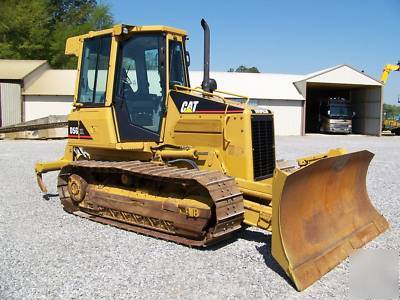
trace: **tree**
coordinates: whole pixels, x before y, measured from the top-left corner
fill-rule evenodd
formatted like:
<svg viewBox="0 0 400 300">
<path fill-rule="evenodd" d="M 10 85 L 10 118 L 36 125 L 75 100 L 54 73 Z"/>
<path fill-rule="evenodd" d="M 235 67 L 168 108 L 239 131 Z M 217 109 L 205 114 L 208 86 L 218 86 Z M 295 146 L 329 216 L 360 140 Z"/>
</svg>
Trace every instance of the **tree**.
<svg viewBox="0 0 400 300">
<path fill-rule="evenodd" d="M 243 65 L 241 65 L 235 70 L 232 68 L 228 69 L 228 72 L 232 72 L 249 73 L 260 73 L 260 72 L 257 67 L 251 67 L 249 68 Z"/>
<path fill-rule="evenodd" d="M 60 21 L 56 22 L 55 29 L 53 32 L 52 42 L 50 48 L 50 64 L 55 67 L 62 68 L 76 68 L 76 57 L 67 56 L 64 54 L 65 46 L 65 42 L 68 37 L 74 36 L 86 33 L 91 30 L 99 30 L 113 26 L 113 18 L 109 11 L 111 9 L 105 5 L 99 5 L 88 11 L 86 16 L 77 16 L 73 10 L 71 14 L 75 19 L 75 23 L 71 23 L 68 19 L 64 20 L 60 15 Z"/>
<path fill-rule="evenodd" d="M 10 0 L 1 0 L 0 11 L 0 58 L 21 59 L 27 59 L 31 58 L 40 59 L 46 59 L 47 55 L 47 51 L 50 41 L 48 37 L 50 33 L 48 25 L 50 18 L 48 11 L 48 5 L 47 1 L 39 0 L 22 0 L 17 2 Z"/>
<path fill-rule="evenodd" d="M 97 4 L 97 0 L 22 0 L 18 1 L 6 0 L 0 0 L 0 58 L 17 59 L 47 59 L 53 67 L 64 68 L 76 68 L 76 58 L 64 56 L 66 38 L 85 33 L 91 30 L 97 30 L 112 26 L 113 22 L 113 18 L 107 5 Z"/>
<path fill-rule="evenodd" d="M 91 11 L 96 8 L 96 0 L 50 0 L 51 4 L 50 8 L 50 12 L 52 16 L 53 26 L 55 26 L 57 22 L 67 23 L 77 25 L 81 25 L 89 21 L 89 16 Z"/>
</svg>

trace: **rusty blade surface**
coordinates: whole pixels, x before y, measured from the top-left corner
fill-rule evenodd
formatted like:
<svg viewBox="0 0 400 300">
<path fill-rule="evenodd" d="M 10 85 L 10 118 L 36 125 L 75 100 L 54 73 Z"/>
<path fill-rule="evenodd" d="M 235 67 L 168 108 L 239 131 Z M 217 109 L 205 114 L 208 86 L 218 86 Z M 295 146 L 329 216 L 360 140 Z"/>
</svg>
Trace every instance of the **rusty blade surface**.
<svg viewBox="0 0 400 300">
<path fill-rule="evenodd" d="M 373 239 L 388 228 L 388 224 L 386 220 L 373 206 L 367 194 L 366 183 L 367 170 L 373 154 L 367 151 L 362 151 L 338 156 L 322 159 L 290 174 L 277 170 L 274 180 L 273 203 L 273 219 L 272 254 L 293 281 L 298 290 L 303 290 L 317 280 L 347 257 L 350 253 Z"/>
</svg>

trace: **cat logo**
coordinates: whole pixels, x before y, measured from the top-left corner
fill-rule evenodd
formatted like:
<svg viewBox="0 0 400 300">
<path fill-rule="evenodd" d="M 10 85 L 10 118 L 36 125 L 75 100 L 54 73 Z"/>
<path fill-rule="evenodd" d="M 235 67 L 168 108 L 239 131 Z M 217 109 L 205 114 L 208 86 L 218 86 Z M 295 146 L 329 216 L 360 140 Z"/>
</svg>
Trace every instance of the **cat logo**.
<svg viewBox="0 0 400 300">
<path fill-rule="evenodd" d="M 192 113 L 196 111 L 196 108 L 199 102 L 200 101 L 183 101 L 180 111 L 182 113 Z"/>
</svg>

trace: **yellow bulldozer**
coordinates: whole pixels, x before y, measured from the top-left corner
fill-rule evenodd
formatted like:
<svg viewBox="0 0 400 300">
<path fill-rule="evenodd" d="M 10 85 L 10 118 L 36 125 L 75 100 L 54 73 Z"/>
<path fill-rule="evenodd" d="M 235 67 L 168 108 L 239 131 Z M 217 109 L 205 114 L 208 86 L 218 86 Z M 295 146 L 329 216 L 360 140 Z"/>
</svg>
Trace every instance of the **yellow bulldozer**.
<svg viewBox="0 0 400 300">
<path fill-rule="evenodd" d="M 201 87 L 195 88 L 190 87 L 188 69 L 190 57 L 185 47 L 187 32 L 167 26 L 141 26 L 117 25 L 112 28 L 69 38 L 66 44 L 66 54 L 78 56 L 78 73 L 73 108 L 68 117 L 68 141 L 63 158 L 57 161 L 36 163 L 35 170 L 40 188 L 46 192 L 42 176 L 46 172 L 59 170 L 57 187 L 60 199 L 65 211 L 98 222 L 192 247 L 204 247 L 228 238 L 245 225 L 258 227 L 272 232 L 272 254 L 299 290 L 303 290 L 337 265 L 353 251 L 373 239 L 388 228 L 388 222 L 374 208 L 367 194 L 366 183 L 367 170 L 373 154 L 367 151 L 348 153 L 342 149 L 329 150 L 325 153 L 297 159 L 296 163 L 277 161 L 275 157 L 274 124 L 272 112 L 249 105 L 248 97 L 218 90 L 216 81 L 209 77 L 210 50 L 210 29 L 204 19 L 200 22 L 204 31 L 204 77 Z M 238 101 L 229 100 L 235 97 L 242 99 Z"/>
</svg>

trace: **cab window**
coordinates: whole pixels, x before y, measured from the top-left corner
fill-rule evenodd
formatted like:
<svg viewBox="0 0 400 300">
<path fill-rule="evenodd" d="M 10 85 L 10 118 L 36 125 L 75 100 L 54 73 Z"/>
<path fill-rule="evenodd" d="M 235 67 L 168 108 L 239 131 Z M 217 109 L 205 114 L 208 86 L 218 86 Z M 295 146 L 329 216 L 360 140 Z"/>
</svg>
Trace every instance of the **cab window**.
<svg viewBox="0 0 400 300">
<path fill-rule="evenodd" d="M 174 85 L 175 84 L 185 86 L 187 86 L 186 78 L 185 74 L 184 57 L 184 53 L 182 45 L 182 43 L 177 41 L 171 41 L 169 42 L 170 64 L 170 85 Z"/>
<path fill-rule="evenodd" d="M 119 48 L 119 60 L 118 65 L 119 69 L 116 75 L 116 101 L 121 100 L 127 111 L 128 123 L 139 126 L 155 133 L 159 133 L 162 122 L 165 92 L 164 81 L 164 63 L 162 45 L 165 42 L 160 34 L 145 34 L 132 37 L 120 43 Z"/>
<path fill-rule="evenodd" d="M 89 105 L 97 105 L 104 104 L 105 100 L 106 88 L 108 72 L 111 43 L 111 37 L 108 36 L 104 37 L 99 37 L 85 40 L 83 50 L 80 74 L 78 98 L 78 102 Z"/>
</svg>

